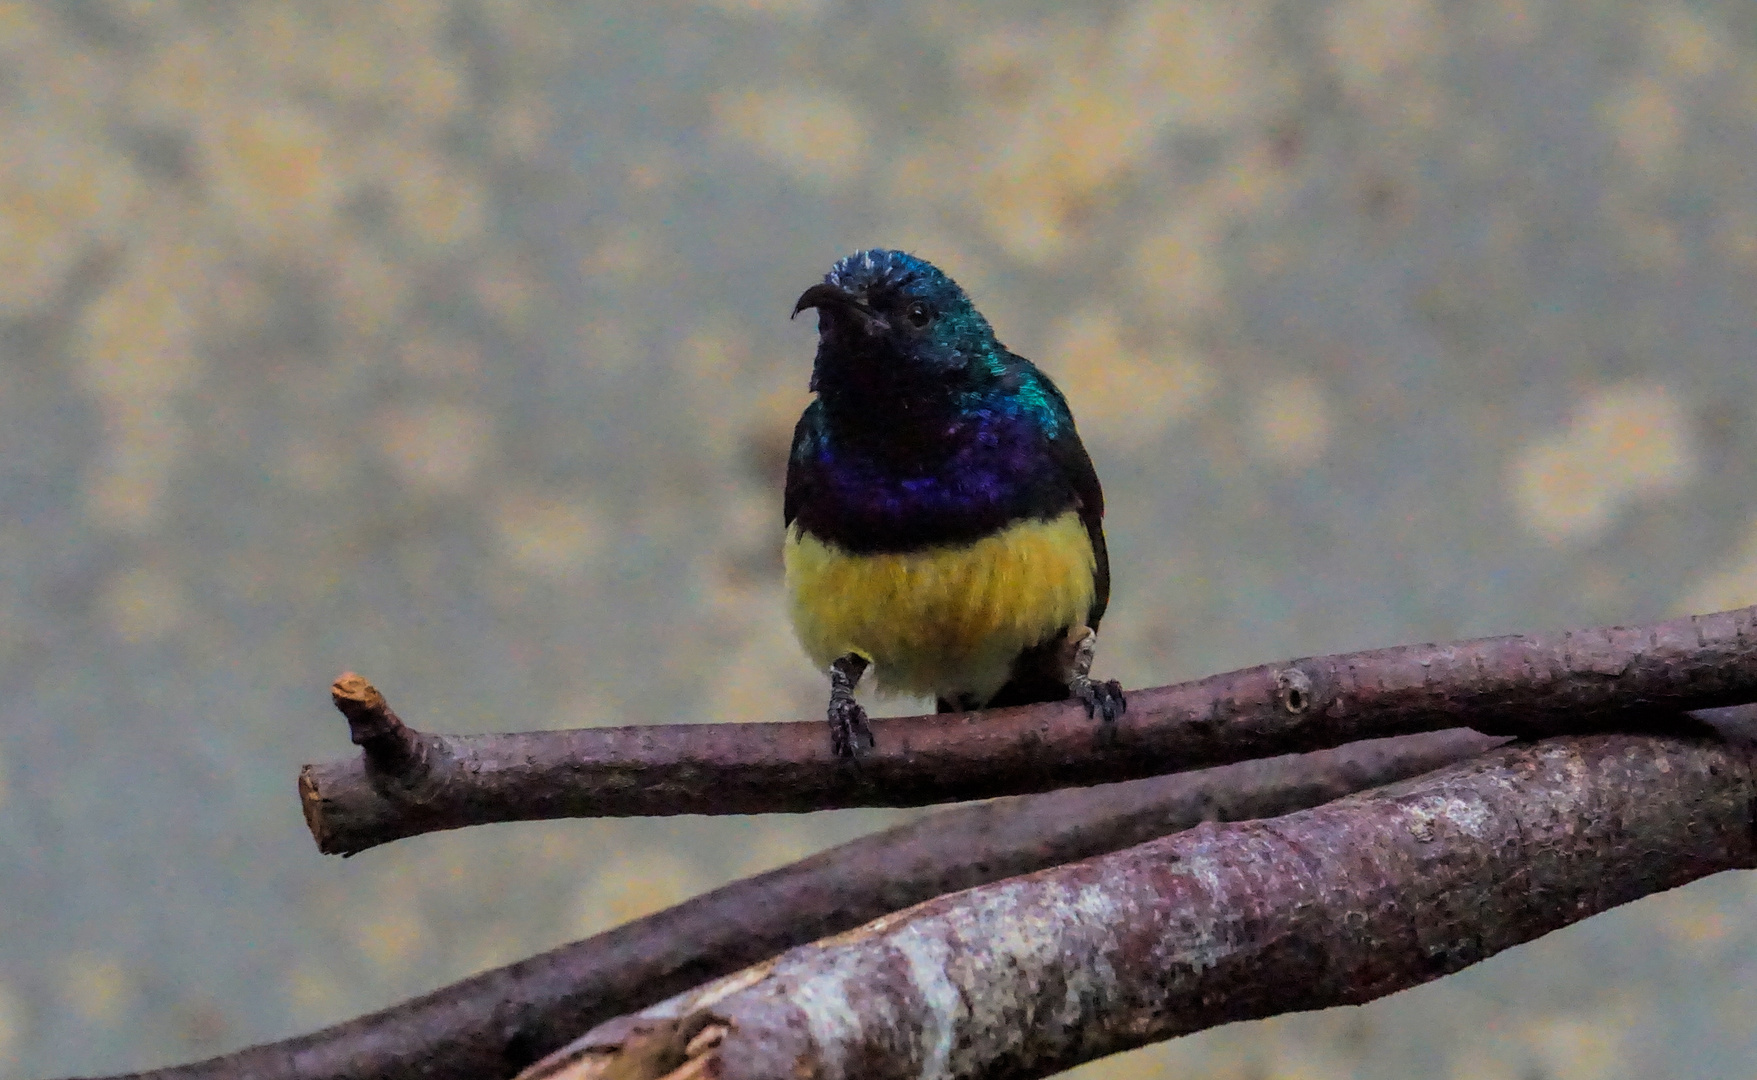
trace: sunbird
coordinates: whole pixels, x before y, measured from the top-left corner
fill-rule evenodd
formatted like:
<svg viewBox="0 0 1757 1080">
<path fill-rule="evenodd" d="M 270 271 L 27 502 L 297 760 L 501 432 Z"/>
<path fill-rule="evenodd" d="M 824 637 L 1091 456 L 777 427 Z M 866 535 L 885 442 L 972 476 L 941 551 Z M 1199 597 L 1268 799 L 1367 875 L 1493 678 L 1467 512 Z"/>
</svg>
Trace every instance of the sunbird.
<svg viewBox="0 0 1757 1080">
<path fill-rule="evenodd" d="M 854 689 L 870 666 L 880 692 L 934 697 L 940 713 L 1077 698 L 1091 715 L 1113 723 L 1127 706 L 1119 683 L 1090 678 L 1097 631 L 1111 591 L 1101 486 L 1064 397 L 1046 374 L 1002 345 L 966 293 L 938 267 L 905 252 L 873 249 L 847 256 L 799 297 L 792 315 L 815 308 L 820 332 L 809 388 L 815 395 L 795 426 L 784 490 L 784 572 L 794 630 L 807 656 L 828 674 L 830 739 L 837 757 L 855 757 L 874 743 Z"/>
</svg>

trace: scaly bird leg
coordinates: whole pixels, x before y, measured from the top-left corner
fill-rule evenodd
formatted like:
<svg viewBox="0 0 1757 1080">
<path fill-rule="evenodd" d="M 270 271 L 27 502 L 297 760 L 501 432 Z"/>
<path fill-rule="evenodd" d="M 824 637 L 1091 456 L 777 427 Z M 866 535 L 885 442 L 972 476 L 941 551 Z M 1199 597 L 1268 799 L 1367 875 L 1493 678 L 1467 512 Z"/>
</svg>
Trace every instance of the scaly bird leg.
<svg viewBox="0 0 1757 1080">
<path fill-rule="evenodd" d="M 829 666 L 828 675 L 831 686 L 827 717 L 830 728 L 832 750 L 838 758 L 852 759 L 876 744 L 863 709 L 854 699 L 854 689 L 870 664 L 865 658 L 851 653 L 838 658 Z"/>
<path fill-rule="evenodd" d="M 1072 647 L 1068 687 L 1070 696 L 1084 704 L 1089 717 L 1101 716 L 1104 722 L 1113 722 L 1126 711 L 1126 700 L 1118 680 L 1094 681 L 1089 674 L 1093 661 L 1097 637 L 1096 631 L 1081 625 L 1070 630 L 1066 639 Z"/>
</svg>

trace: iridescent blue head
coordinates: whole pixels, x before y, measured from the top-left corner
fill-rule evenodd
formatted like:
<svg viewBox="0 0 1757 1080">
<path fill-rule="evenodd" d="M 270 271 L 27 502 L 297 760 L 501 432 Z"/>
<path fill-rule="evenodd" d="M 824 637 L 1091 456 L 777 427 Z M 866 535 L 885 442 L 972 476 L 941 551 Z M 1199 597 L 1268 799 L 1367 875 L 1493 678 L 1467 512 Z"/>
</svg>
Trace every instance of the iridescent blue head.
<svg viewBox="0 0 1757 1080">
<path fill-rule="evenodd" d="M 822 282 L 801 294 L 793 314 L 812 307 L 818 310 L 820 339 L 811 388 L 830 398 L 844 394 L 910 397 L 976 386 L 998 375 L 1003 351 L 990 326 L 957 283 L 932 264 L 904 252 L 874 249 L 847 256 L 835 264 Z"/>
</svg>

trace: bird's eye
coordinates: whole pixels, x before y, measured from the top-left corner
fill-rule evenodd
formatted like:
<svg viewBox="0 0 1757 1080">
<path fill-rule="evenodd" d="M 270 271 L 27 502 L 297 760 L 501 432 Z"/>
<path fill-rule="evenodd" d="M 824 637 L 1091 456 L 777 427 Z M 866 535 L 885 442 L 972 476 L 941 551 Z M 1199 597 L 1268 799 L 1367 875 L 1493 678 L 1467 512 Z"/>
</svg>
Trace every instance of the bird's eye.
<svg viewBox="0 0 1757 1080">
<path fill-rule="evenodd" d="M 926 327 L 932 319 L 932 313 L 929 307 L 925 302 L 917 300 L 909 304 L 905 312 L 905 317 L 912 326 L 918 329 Z"/>
</svg>

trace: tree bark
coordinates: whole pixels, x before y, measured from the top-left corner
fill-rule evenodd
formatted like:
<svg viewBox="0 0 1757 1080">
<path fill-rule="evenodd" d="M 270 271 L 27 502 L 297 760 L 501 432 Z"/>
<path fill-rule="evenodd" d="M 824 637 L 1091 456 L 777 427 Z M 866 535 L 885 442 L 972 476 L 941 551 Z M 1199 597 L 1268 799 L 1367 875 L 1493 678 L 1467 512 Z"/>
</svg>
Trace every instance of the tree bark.
<svg viewBox="0 0 1757 1080">
<path fill-rule="evenodd" d="M 1493 748 L 1502 742 L 1464 729 L 1367 743 L 1319 753 L 1260 760 L 1213 770 L 955 807 L 726 886 L 629 924 L 322 1031 L 185 1065 L 129 1075 L 134 1080 L 480 1080 L 510 1076 L 590 1026 L 784 951 L 938 895 L 1118 849 L 1208 821 L 1272 816 L 1444 766 Z"/>
<path fill-rule="evenodd" d="M 1101 857 L 945 896 L 766 962 L 600 1027 L 520 1076 L 522 1080 L 775 1080 L 992 1080 L 1042 1077 L 1104 1055 L 1228 1022 L 1366 1001 L 1433 979 L 1608 908 L 1727 869 L 1757 866 L 1756 783 L 1749 751 L 1718 740 L 1602 735 L 1517 745 L 1444 771 L 1276 819 L 1198 828 Z"/>
<path fill-rule="evenodd" d="M 878 746 L 853 764 L 834 758 L 823 721 L 634 727 L 469 736 L 424 734 L 350 711 L 350 726 L 367 751 L 352 759 L 305 766 L 298 780 L 306 819 L 321 851 L 346 854 L 420 833 L 488 822 L 595 816 L 794 812 L 854 806 L 912 806 L 1117 781 L 1383 737 L 1457 727 L 1530 738 L 1616 729 L 1665 711 L 1690 730 L 1677 711 L 1757 701 L 1757 607 L 1649 625 L 1488 638 L 1443 645 L 1403 646 L 1264 666 L 1129 694 L 1127 714 L 1111 726 L 1091 721 L 1078 704 L 1060 703 L 975 713 L 873 721 Z M 338 706 L 355 711 L 369 685 L 336 688 Z"/>
</svg>

